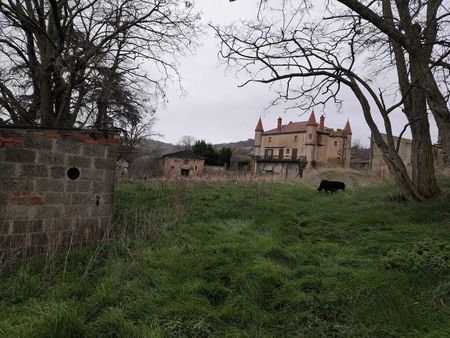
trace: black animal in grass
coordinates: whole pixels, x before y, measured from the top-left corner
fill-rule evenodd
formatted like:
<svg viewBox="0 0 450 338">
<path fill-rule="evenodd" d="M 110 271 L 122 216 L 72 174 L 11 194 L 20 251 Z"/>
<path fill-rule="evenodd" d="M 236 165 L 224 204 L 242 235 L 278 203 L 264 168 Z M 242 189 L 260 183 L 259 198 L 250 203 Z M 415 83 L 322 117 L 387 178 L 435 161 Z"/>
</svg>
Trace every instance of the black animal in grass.
<svg viewBox="0 0 450 338">
<path fill-rule="evenodd" d="M 327 194 L 329 190 L 331 193 L 335 193 L 338 191 L 336 190 L 341 190 L 345 191 L 345 182 L 335 181 L 322 180 L 318 188 L 318 191 L 326 190 L 325 191 Z"/>
</svg>

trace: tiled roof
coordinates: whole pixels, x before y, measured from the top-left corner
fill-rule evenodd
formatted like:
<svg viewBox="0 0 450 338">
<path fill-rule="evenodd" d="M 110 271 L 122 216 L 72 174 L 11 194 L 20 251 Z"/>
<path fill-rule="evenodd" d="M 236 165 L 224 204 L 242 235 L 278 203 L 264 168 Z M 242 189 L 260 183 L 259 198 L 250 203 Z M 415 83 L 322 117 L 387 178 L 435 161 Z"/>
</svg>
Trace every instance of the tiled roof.
<svg viewBox="0 0 450 338">
<path fill-rule="evenodd" d="M 308 121 L 304 121 L 300 122 L 290 122 L 290 123 L 286 125 L 282 125 L 280 130 L 276 128 L 269 130 L 264 133 L 265 135 L 270 134 L 284 133 L 299 132 L 306 132 L 307 125 Z"/>
</svg>

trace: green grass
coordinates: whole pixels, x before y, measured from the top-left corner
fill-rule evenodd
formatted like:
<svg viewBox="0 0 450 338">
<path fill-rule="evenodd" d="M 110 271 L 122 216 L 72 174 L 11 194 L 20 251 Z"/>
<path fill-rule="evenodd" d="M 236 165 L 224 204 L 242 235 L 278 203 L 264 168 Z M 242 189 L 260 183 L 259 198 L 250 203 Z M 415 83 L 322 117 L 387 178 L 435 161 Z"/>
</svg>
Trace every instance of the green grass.
<svg viewBox="0 0 450 338">
<path fill-rule="evenodd" d="M 0 337 L 317 337 L 450 337 L 450 179 L 439 181 L 445 192 L 439 197 L 421 204 L 408 204 L 396 201 L 393 187 L 359 188 L 336 194 L 319 193 L 313 189 L 292 183 L 164 184 L 127 184 L 117 187 L 116 227 L 135 240 L 111 242 L 101 248 L 89 247 L 71 251 L 65 268 L 64 253 L 50 264 L 38 259 L 2 273 L 0 280 Z"/>
</svg>

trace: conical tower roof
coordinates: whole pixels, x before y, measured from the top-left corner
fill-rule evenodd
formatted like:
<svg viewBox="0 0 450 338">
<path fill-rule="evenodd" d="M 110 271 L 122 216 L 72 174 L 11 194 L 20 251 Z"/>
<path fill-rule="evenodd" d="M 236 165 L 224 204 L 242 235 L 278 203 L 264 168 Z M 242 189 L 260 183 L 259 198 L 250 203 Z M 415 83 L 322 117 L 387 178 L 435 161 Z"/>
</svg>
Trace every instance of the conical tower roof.
<svg viewBox="0 0 450 338">
<path fill-rule="evenodd" d="M 313 110 L 308 120 L 306 125 L 309 126 L 316 126 L 317 124 L 314 111 Z"/>
<path fill-rule="evenodd" d="M 264 130 L 261 118 L 259 118 L 259 120 L 255 129 L 255 131 L 261 131 L 263 132 Z"/>
<path fill-rule="evenodd" d="M 349 120 L 347 120 L 347 122 L 343 130 L 347 132 L 348 134 L 352 134 L 351 126 L 350 125 Z"/>
</svg>

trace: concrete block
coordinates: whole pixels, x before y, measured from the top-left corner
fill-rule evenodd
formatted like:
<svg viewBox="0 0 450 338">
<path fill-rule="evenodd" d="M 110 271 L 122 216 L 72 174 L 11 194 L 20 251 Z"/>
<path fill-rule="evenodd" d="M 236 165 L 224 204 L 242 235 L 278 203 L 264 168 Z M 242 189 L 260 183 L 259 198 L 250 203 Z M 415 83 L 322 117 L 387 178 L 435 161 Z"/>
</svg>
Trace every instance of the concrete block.
<svg viewBox="0 0 450 338">
<path fill-rule="evenodd" d="M 61 218 L 63 209 L 59 206 L 52 206 L 44 205 L 37 208 L 36 207 L 35 218 L 43 218 L 47 219 L 52 218 Z"/>
<path fill-rule="evenodd" d="M 53 178 L 57 179 L 64 178 L 66 175 L 66 167 L 58 166 L 51 166 L 50 169 L 50 177 Z"/>
<path fill-rule="evenodd" d="M 79 220 L 89 216 L 89 211 L 87 206 L 85 205 L 64 205 L 64 214 L 66 218 L 70 219 L 71 223 L 75 223 L 80 221 Z"/>
<path fill-rule="evenodd" d="M 90 144 L 84 144 L 82 148 L 82 155 L 88 157 L 93 157 L 104 158 L 106 155 L 107 151 L 106 147 L 98 145 Z"/>
<path fill-rule="evenodd" d="M 101 169 L 115 170 L 116 163 L 115 159 L 109 158 L 104 159 L 100 158 L 96 158 L 94 164 L 96 169 Z"/>
<path fill-rule="evenodd" d="M 61 204 L 70 204 L 71 199 L 71 195 L 67 193 L 61 192 L 48 192 L 44 194 L 44 201 L 46 205 Z"/>
<path fill-rule="evenodd" d="M 30 244 L 33 246 L 42 246 L 47 245 L 49 240 L 48 235 L 47 233 L 34 233 L 30 235 Z"/>
<path fill-rule="evenodd" d="M 65 161 L 65 157 L 63 154 L 59 154 L 54 152 L 46 151 L 41 151 L 43 150 L 39 151 L 38 152 L 37 159 L 37 163 L 59 166 L 63 166 Z"/>
<path fill-rule="evenodd" d="M 86 157 L 76 156 L 69 156 L 66 161 L 66 165 L 69 167 L 86 168 L 90 168 L 91 166 L 91 159 Z"/>
<path fill-rule="evenodd" d="M 42 232 L 43 230 L 43 221 L 41 220 L 15 220 L 13 221 L 12 222 L 12 231 L 14 234 L 21 233 Z"/>
<path fill-rule="evenodd" d="M 17 250 L 21 248 L 23 248 L 27 245 L 26 236 L 25 234 L 18 234 L 14 235 L 0 236 L 0 247 L 8 249 L 12 249 Z"/>
<path fill-rule="evenodd" d="M 12 233 L 12 221 L 0 220 L 0 236 L 3 235 L 7 235 Z"/>
<path fill-rule="evenodd" d="M 103 183 L 107 186 L 112 188 L 112 190 L 114 185 L 115 179 L 115 170 L 106 170 L 105 173 L 104 180 L 103 178 Z"/>
<path fill-rule="evenodd" d="M 40 149 L 47 150 L 52 150 L 53 145 L 53 141 L 54 140 L 43 137 L 37 137 L 28 135 L 24 137 L 23 142 L 23 147 L 26 148 L 37 149 L 42 150 Z"/>
<path fill-rule="evenodd" d="M 27 205 L 11 205 L 6 208 L 5 217 L 6 220 L 31 220 L 35 217 L 36 213 L 36 207 Z"/>
<path fill-rule="evenodd" d="M 6 149 L 5 150 L 5 161 L 9 162 L 34 163 L 36 159 L 36 151 L 32 150 L 20 149 L 8 148 Z"/>
<path fill-rule="evenodd" d="M 109 189 L 108 188 L 102 181 L 94 181 L 91 186 L 90 191 L 96 194 L 100 194 L 104 192 L 105 189 Z"/>
<path fill-rule="evenodd" d="M 104 177 L 104 170 L 92 169 L 82 169 L 81 172 L 80 178 L 83 180 L 102 181 Z"/>
<path fill-rule="evenodd" d="M 24 193 L 28 192 L 33 190 L 33 182 L 30 180 L 22 178 L 6 178 L 0 177 L 0 192 L 7 193 L 13 192 Z"/>
<path fill-rule="evenodd" d="M 56 232 L 60 231 L 69 230 L 70 228 L 71 220 L 67 218 L 47 218 L 49 219 L 45 219 L 44 226 L 44 231 L 47 232 Z"/>
<path fill-rule="evenodd" d="M 72 205 L 76 205 L 80 204 L 85 205 L 95 205 L 96 201 L 96 197 L 94 194 L 90 193 L 80 193 L 76 192 L 78 193 L 72 193 L 72 197 L 71 202 Z"/>
<path fill-rule="evenodd" d="M 91 183 L 90 181 L 78 180 L 70 180 L 66 182 L 65 192 L 84 192 L 86 193 L 91 191 Z"/>
<path fill-rule="evenodd" d="M 107 149 L 107 155 L 106 153 L 107 158 L 110 158 L 117 159 L 118 153 L 118 148 L 116 147 L 108 146 Z"/>
<path fill-rule="evenodd" d="M 90 216 L 93 217 L 103 217 L 110 216 L 112 212 L 112 207 L 109 205 L 97 205 L 90 208 Z"/>
<path fill-rule="evenodd" d="M 46 165 L 40 164 L 21 164 L 19 172 L 19 176 L 24 177 L 34 178 L 37 177 L 48 177 L 48 168 Z"/>
<path fill-rule="evenodd" d="M 12 177 L 16 176 L 16 167 L 15 163 L 12 163 L 0 162 L 0 176 L 3 177 Z"/>
<path fill-rule="evenodd" d="M 40 178 L 36 180 L 35 189 L 36 191 L 41 193 L 48 192 L 63 192 L 64 190 L 64 184 L 62 180 L 53 179 L 45 178 Z"/>
<path fill-rule="evenodd" d="M 55 150 L 60 153 L 65 154 L 70 154 L 79 155 L 81 152 L 81 148 L 82 144 L 78 142 L 67 141 L 61 140 L 57 140 Z"/>
</svg>

